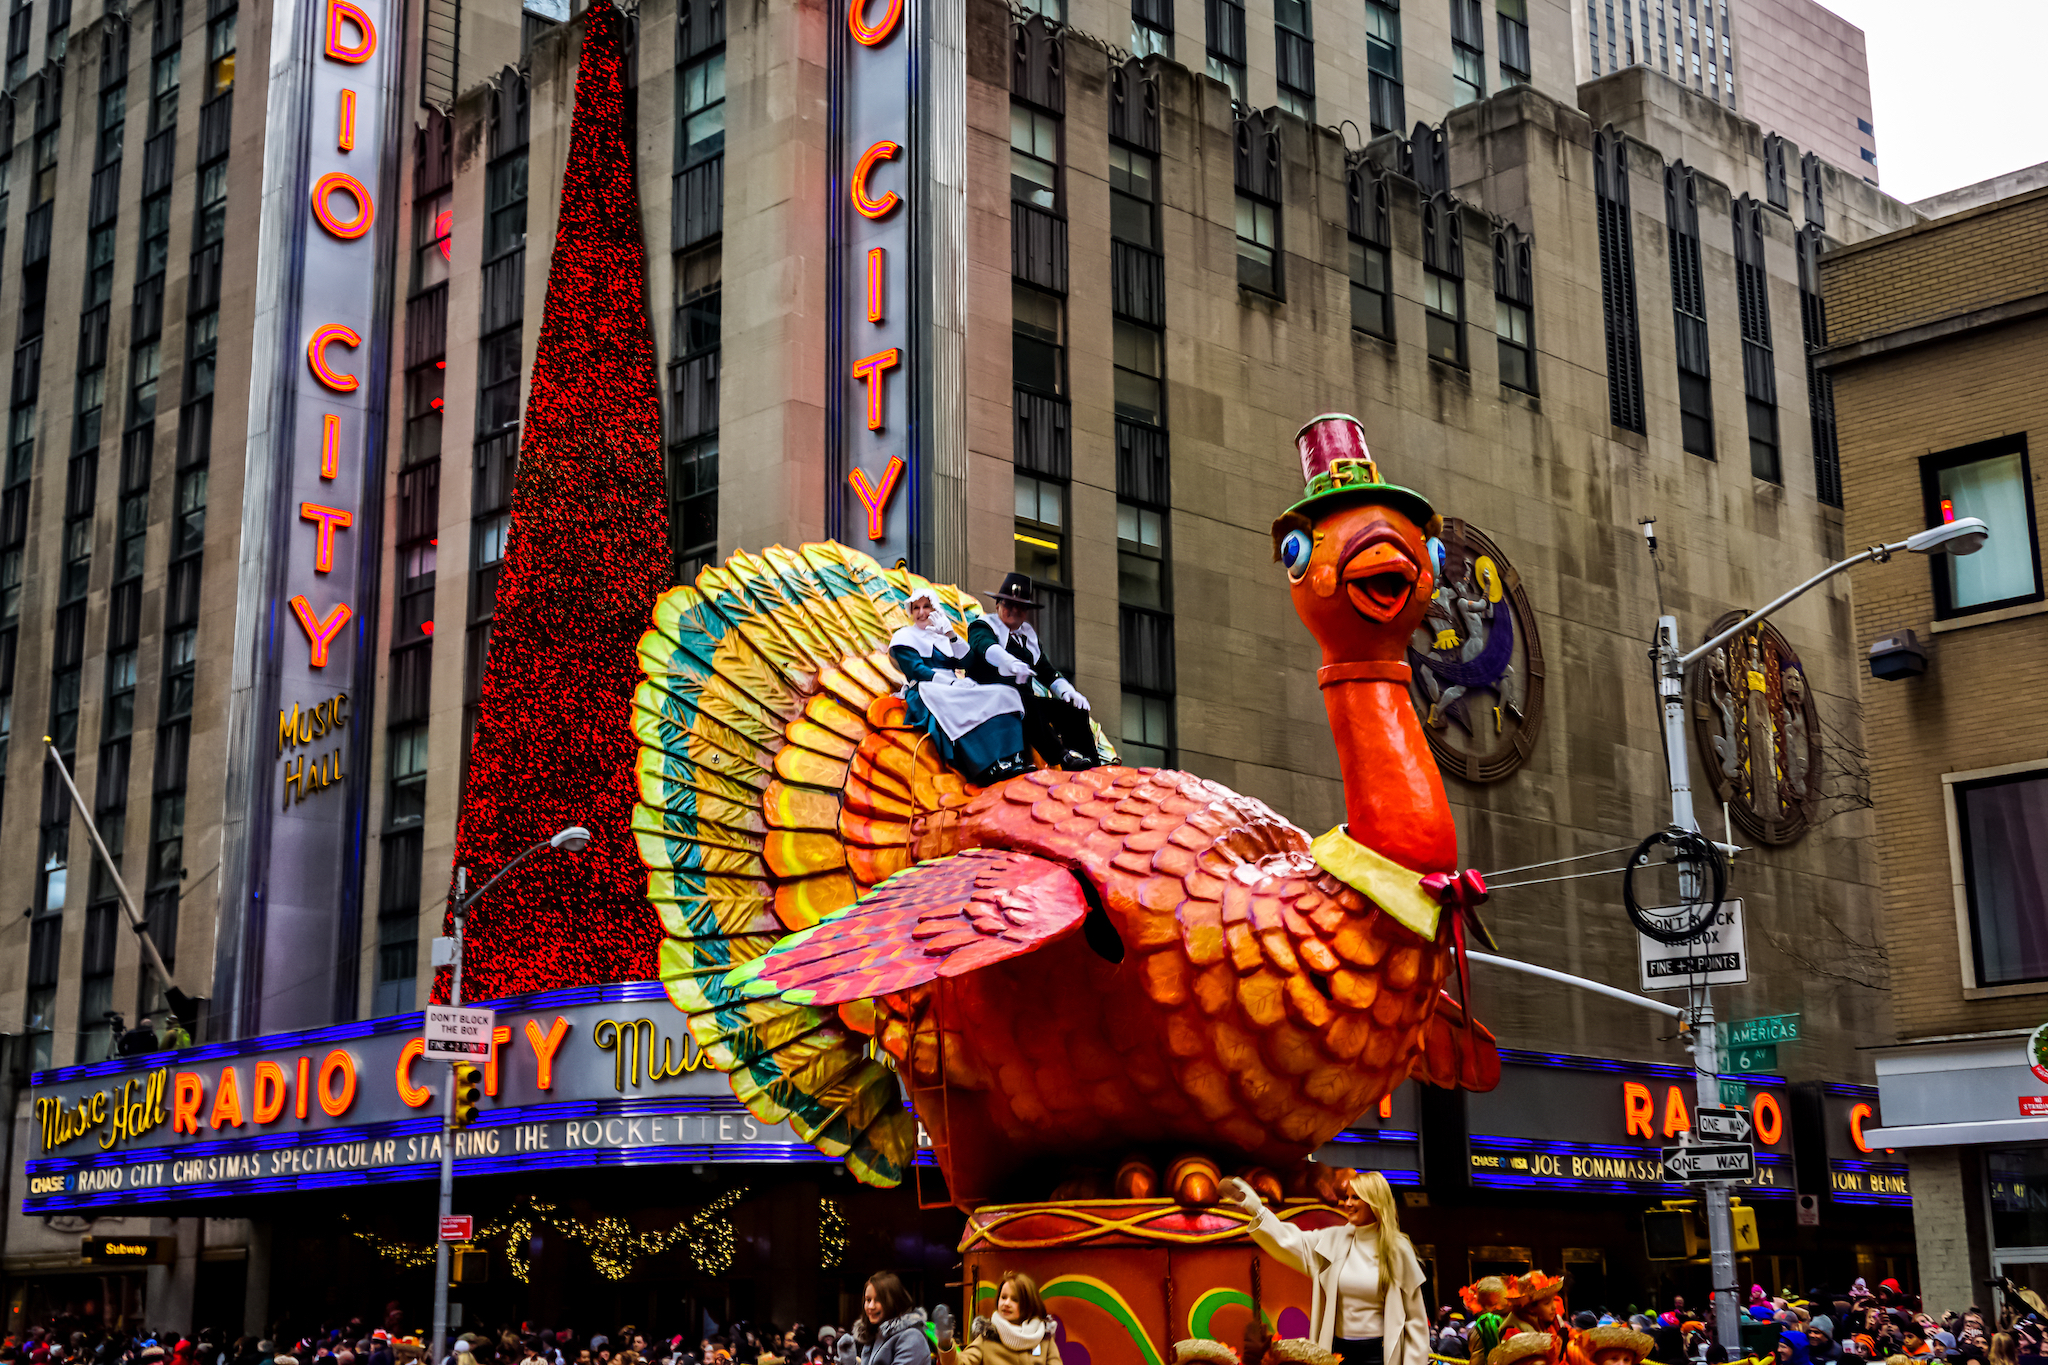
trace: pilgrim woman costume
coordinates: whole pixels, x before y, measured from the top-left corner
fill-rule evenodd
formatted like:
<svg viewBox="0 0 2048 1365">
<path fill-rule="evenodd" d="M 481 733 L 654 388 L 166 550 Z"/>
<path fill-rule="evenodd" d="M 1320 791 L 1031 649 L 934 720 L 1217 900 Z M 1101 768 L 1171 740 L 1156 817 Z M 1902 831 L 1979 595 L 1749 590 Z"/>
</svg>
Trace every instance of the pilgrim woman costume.
<svg viewBox="0 0 2048 1365">
<path fill-rule="evenodd" d="M 1086 698 L 1047 660 L 1028 614 L 1039 606 L 1031 577 L 1012 571 L 991 596 L 997 611 L 975 618 L 969 625 L 966 666 L 970 679 L 988 688 L 1011 692 L 1022 704 L 1024 735 L 1032 747 L 1067 771 L 1086 770 L 1100 763 Z M 1051 695 L 1042 697 L 1033 688 L 1036 681 Z"/>
<path fill-rule="evenodd" d="M 895 632 L 890 641 L 890 658 L 906 680 L 900 693 L 905 703 L 906 722 L 930 733 L 942 758 L 980 786 L 1029 771 L 1023 740 L 1024 707 L 1014 688 L 976 686 L 963 671 L 970 646 L 953 629 L 933 590 L 926 588 L 915 590 L 905 603 L 914 623 Z"/>
</svg>

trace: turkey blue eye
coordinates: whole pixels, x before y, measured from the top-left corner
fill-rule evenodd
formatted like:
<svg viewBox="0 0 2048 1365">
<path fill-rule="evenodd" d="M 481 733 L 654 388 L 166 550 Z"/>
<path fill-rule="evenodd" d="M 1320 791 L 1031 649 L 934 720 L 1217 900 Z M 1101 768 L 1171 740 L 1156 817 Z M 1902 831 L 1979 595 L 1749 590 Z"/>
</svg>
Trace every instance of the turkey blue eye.
<svg viewBox="0 0 2048 1365">
<path fill-rule="evenodd" d="M 1289 532 L 1282 542 L 1280 550 L 1281 559 L 1291 581 L 1298 581 L 1305 572 L 1312 552 L 1312 540 L 1307 532 L 1298 529 Z"/>
</svg>

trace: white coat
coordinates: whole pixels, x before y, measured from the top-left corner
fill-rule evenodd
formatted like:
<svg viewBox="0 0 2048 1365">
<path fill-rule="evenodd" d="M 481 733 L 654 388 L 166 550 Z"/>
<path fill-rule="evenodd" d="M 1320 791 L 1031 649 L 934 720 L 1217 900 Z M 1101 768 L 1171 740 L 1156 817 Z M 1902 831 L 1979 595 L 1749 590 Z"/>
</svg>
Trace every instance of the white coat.
<svg viewBox="0 0 2048 1365">
<path fill-rule="evenodd" d="M 1325 1350 L 1331 1350 L 1342 1318 L 1337 1282 L 1354 1230 L 1348 1223 L 1308 1232 L 1284 1221 L 1260 1204 L 1250 1231 L 1255 1241 L 1272 1254 L 1308 1274 L 1312 1288 L 1310 1319 L 1314 1341 Z M 1396 1236 L 1382 1257 L 1379 1269 L 1385 1297 L 1382 1309 L 1384 1365 L 1429 1365 L 1428 1313 L 1420 1292 L 1424 1275 L 1409 1238 Z M 1367 1235 L 1378 1236 L 1378 1229 L 1359 1229 Z"/>
</svg>

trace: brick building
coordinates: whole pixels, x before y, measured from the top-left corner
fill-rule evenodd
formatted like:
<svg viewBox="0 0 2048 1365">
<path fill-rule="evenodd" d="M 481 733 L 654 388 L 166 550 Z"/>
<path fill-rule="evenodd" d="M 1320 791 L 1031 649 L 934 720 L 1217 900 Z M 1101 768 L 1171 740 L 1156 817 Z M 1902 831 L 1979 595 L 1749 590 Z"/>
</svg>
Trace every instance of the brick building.
<svg viewBox="0 0 2048 1365">
<path fill-rule="evenodd" d="M 1884 899 L 1884 954 L 1890 957 L 1895 1044 L 1876 1053 L 1886 1127 L 1870 1141 L 1908 1152 L 1913 1172 L 1916 1229 L 1926 1296 L 1944 1308 L 1984 1299 L 1983 1279 L 2000 1273 L 2037 1289 L 2048 1285 L 2048 1235 L 2039 1183 L 2048 1162 L 2048 1118 L 2041 1117 L 2041 1058 L 2029 1055 L 2048 991 L 2040 858 L 2048 840 L 2048 731 L 2037 718 L 1995 701 L 2048 652 L 2035 511 L 2044 490 L 2029 445 L 2048 417 L 2037 378 L 2048 344 L 2040 303 L 2048 272 L 2027 243 L 2048 224 L 2048 190 L 2033 189 L 1825 254 L 1820 265 L 1830 344 L 1822 359 L 1837 396 L 1847 544 L 1891 539 L 1899 528 L 1975 514 L 1993 528 L 1984 551 L 1956 561 L 1905 559 L 1860 572 L 1855 635 L 1861 648 L 1911 630 L 1925 650 L 1924 675 L 1862 682 Z"/>
<path fill-rule="evenodd" d="M 1500 578 L 1522 634 L 1521 691 L 1439 730 L 1465 862 L 1490 872 L 1625 849 L 1663 822 L 1666 785 L 1645 646 L 1661 600 L 1690 633 L 1839 557 L 1844 543 L 1833 399 L 1815 370 L 1818 253 L 1918 221 L 1847 168 L 1644 66 L 1576 81 L 1574 17 L 1562 3 L 1417 5 L 1041 0 L 1025 13 L 971 0 L 944 69 L 959 99 L 942 126 L 946 280 L 960 377 L 918 477 L 934 516 L 914 551 L 929 576 L 987 589 L 1018 567 L 1047 584 L 1046 636 L 1127 756 L 1212 776 L 1316 831 L 1343 809 L 1309 638 L 1288 606 L 1268 526 L 1301 491 L 1292 433 L 1315 412 L 1355 412 L 1388 476 L 1428 495 Z M 270 109 L 298 109 L 258 62 L 232 80 L 232 10 L 163 4 L 121 18 L 80 9 L 69 51 L 20 86 L 6 242 L 29 252 L 0 274 L 0 340 L 17 346 L 0 578 L 12 715 L 51 718 L 178 979 L 216 1040 L 399 1015 L 425 1002 L 508 527 L 524 387 L 538 342 L 583 26 L 440 0 L 409 8 L 387 131 L 378 287 L 361 355 L 368 490 L 351 510 L 364 608 L 347 636 L 351 723 L 321 796 L 286 788 L 287 811 L 336 811 L 326 911 L 263 918 L 264 826 L 282 780 L 258 637 L 301 642 L 273 581 L 281 508 L 269 381 L 305 382 L 305 343 L 270 312 L 290 276 L 268 212 Z M 644 0 L 628 51 L 654 338 L 663 369 L 671 546 L 680 576 L 734 551 L 836 535 L 856 543 L 831 425 L 848 400 L 830 291 L 841 206 L 833 77 L 844 7 Z M 1439 1298 L 1484 1269 L 1572 1266 L 1587 1294 L 1701 1289 L 1700 1266 L 1648 1262 L 1635 1216 L 1674 1189 L 1655 1179 L 1572 1175 L 1569 1162 L 1655 1151 L 1622 1087 L 1691 1084 L 1663 1019 L 1619 1003 L 1481 969 L 1481 1014 L 1515 1052 L 1498 1097 L 1403 1096 L 1346 1140 L 1435 1201 L 1416 1215 Z M 1806 1037 L 1756 1089 L 1791 1114 L 1759 1198 L 1769 1244 L 1749 1271 L 1773 1283 L 1913 1272 L 1893 1193 L 1838 1186 L 1821 1232 L 1794 1224 L 1792 1193 L 1825 1185 L 1870 1077 L 1856 1045 L 1889 1027 L 1879 975 L 1828 969 L 1878 937 L 1873 822 L 1862 801 L 1849 587 L 1838 582 L 1783 617 L 1826 760 L 1814 768 L 1810 818 L 1737 864 L 1751 927 L 1750 981 L 1720 994 L 1724 1016 L 1803 1012 Z M 82 830 L 26 742 L 7 754 L 0 889 L 29 907 L 28 952 L 0 959 L 0 1008 L 45 1079 L 106 1055 L 106 1015 L 159 1005 Z M 307 1188 L 216 1191 L 229 1218 L 160 1218 L 178 1257 L 147 1272 L 147 1298 L 264 1318 L 274 1227 L 389 1212 L 362 1192 Z M 1621 985 L 1638 982 L 1637 946 L 1609 875 L 1503 890 L 1490 915 L 1507 954 Z M 87 1268 L 43 1220 L 63 1199 L 7 1214 L 16 1306 L 60 1301 Z M 115 89 L 151 81 L 151 152 L 109 176 L 70 174 Z M 185 395 L 123 409 L 122 474 L 91 480 L 73 415 L 104 380 L 107 392 Z M 761 1269 L 746 1310 L 807 1317 L 813 1280 Z M 213 94 L 203 106 L 158 56 L 205 43 Z M 141 1233 L 146 1207 L 100 1202 L 109 1229 Z M 1666 561 L 1659 589 L 1637 523 L 1655 516 Z M 23 64 L 61 45 L 24 20 Z M 278 16 L 264 3 L 245 22 L 267 51 Z M 629 1186 L 568 1185 L 572 1197 L 632 1198 Z M 96 225 L 119 225 L 105 282 Z M 359 1265 L 320 1287 L 341 1308 Z M 817 1206 L 790 1178 L 782 1211 Z"/>
</svg>

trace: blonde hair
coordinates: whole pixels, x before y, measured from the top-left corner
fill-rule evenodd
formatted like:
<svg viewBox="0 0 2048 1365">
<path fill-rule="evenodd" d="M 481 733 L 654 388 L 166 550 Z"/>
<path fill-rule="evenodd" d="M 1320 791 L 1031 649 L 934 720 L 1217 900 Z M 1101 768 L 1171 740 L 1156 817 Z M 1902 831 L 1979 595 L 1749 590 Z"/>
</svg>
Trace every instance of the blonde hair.
<svg viewBox="0 0 2048 1365">
<path fill-rule="evenodd" d="M 2017 1357 L 2017 1339 L 2014 1333 L 2002 1331 L 1992 1335 L 1988 1345 L 1988 1359 L 1992 1365 L 2016 1365 Z"/>
<path fill-rule="evenodd" d="M 1405 1240 L 1400 1230 L 1397 1210 L 1392 1190 L 1384 1175 L 1377 1171 L 1361 1171 L 1355 1173 L 1349 1184 L 1349 1191 L 1373 1211 L 1379 1231 L 1379 1259 L 1383 1268 L 1392 1267 L 1390 1258 L 1395 1248 Z M 1383 1275 L 1391 1272 L 1383 1269 Z"/>
</svg>

